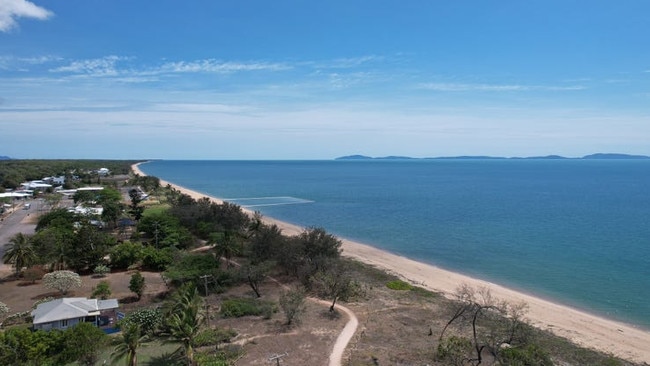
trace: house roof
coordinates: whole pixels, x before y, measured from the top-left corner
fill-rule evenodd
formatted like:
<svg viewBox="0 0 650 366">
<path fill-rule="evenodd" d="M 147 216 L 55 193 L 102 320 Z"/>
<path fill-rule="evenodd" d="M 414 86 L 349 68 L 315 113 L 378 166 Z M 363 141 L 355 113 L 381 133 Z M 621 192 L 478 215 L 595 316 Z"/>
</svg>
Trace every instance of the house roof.
<svg viewBox="0 0 650 366">
<path fill-rule="evenodd" d="M 67 319 L 73 319 L 87 316 L 98 315 L 100 310 L 104 310 L 117 308 L 118 304 L 116 299 L 102 300 L 82 298 L 64 298 L 53 300 L 45 303 L 39 304 L 36 309 L 32 311 L 33 320 L 33 324 L 38 324 L 45 323 Z"/>
</svg>

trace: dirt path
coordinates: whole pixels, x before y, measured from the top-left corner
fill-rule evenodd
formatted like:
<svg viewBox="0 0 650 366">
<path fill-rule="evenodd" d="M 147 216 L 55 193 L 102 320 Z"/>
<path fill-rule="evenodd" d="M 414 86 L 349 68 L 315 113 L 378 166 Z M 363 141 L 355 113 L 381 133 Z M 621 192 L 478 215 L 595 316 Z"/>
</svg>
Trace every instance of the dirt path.
<svg viewBox="0 0 650 366">
<path fill-rule="evenodd" d="M 356 332 L 359 322 L 353 311 L 339 304 L 335 308 L 340 310 L 348 316 L 348 321 L 337 338 L 329 357 L 329 361 L 328 366 L 342 366 L 342 362 L 343 354 L 349 343 Z M 324 305 L 328 307 L 332 304 L 328 301 L 312 297 L 307 297 L 307 300 Z M 268 278 L 282 287 L 287 290 L 291 288 L 276 279 L 269 276 Z M 231 260 L 230 262 L 238 266 L 239 264 Z"/>
<path fill-rule="evenodd" d="M 349 319 L 345 326 L 339 335 L 334 345 L 331 353 L 329 359 L 329 366 L 341 366 L 342 362 L 343 354 L 349 343 L 356 332 L 359 323 L 358 319 L 354 313 L 349 309 L 343 306 L 338 305 L 338 309 L 342 311 L 347 315 Z"/>
</svg>

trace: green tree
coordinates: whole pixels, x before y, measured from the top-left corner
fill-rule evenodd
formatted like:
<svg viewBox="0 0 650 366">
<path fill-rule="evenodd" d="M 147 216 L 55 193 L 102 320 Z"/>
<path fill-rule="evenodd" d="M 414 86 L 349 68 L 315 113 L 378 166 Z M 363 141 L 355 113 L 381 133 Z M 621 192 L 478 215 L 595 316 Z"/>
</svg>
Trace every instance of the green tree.
<svg viewBox="0 0 650 366">
<path fill-rule="evenodd" d="M 245 265 L 240 268 L 240 276 L 243 280 L 247 282 L 258 298 L 261 297 L 260 290 L 260 286 L 263 281 L 268 275 L 275 264 L 272 262 L 262 262 L 258 264 L 251 264 Z"/>
<path fill-rule="evenodd" d="M 121 216 L 124 209 L 123 205 L 119 202 L 114 202 L 106 202 L 102 205 L 103 209 L 101 216 L 102 220 L 106 221 L 106 222 L 111 224 L 111 228 L 117 226 L 117 221 Z"/>
<path fill-rule="evenodd" d="M 93 288 L 92 294 L 92 298 L 96 298 L 98 297 L 102 300 L 106 300 L 112 293 L 109 282 L 105 280 L 99 282 L 95 288 Z"/>
<path fill-rule="evenodd" d="M 70 212 L 64 208 L 58 208 L 60 209 L 55 209 L 40 216 L 36 228 L 37 232 L 44 229 L 48 227 L 63 227 L 72 230 L 74 229 L 74 225 L 79 219 L 78 215 L 74 213 Z"/>
<path fill-rule="evenodd" d="M 16 233 L 9 241 L 5 248 L 5 252 L 3 255 L 3 260 L 5 264 L 13 264 L 15 268 L 15 273 L 18 274 L 22 271 L 22 268 L 30 266 L 36 262 L 37 257 L 33 247 L 32 246 L 30 241 L 31 237 L 22 233 Z"/>
<path fill-rule="evenodd" d="M 126 357 L 126 366 L 137 366 L 137 352 L 147 336 L 142 333 L 140 325 L 136 323 L 128 323 L 122 330 L 122 336 L 118 338 L 112 356 L 113 361 L 118 361 Z"/>
<path fill-rule="evenodd" d="M 44 265 L 48 265 L 52 270 L 62 270 L 68 268 L 67 262 L 71 252 L 73 243 L 75 239 L 75 234 L 73 230 L 68 228 L 62 227 L 51 226 L 36 232 L 32 239 L 32 245 L 37 255 L 37 262 Z"/>
<path fill-rule="evenodd" d="M 317 228 L 309 228 L 303 231 L 298 237 L 299 242 L 301 243 L 303 252 L 308 262 L 314 263 L 321 258 L 335 259 L 340 257 L 342 242 L 334 236 L 328 233 L 322 228 L 315 227 Z"/>
<path fill-rule="evenodd" d="M 139 271 L 136 271 L 131 277 L 129 284 L 129 290 L 136 294 L 137 295 L 137 299 L 140 300 L 146 286 L 145 279 Z"/>
<path fill-rule="evenodd" d="M 119 269 L 126 269 L 131 266 L 143 259 L 143 254 L 144 248 L 141 243 L 135 243 L 126 241 L 111 248 L 110 255 L 110 263 L 111 267 Z"/>
<path fill-rule="evenodd" d="M 281 308 L 285 316 L 287 326 L 290 326 L 295 323 L 299 322 L 301 314 L 305 312 L 305 304 L 306 294 L 304 290 L 299 288 L 297 288 L 282 293 L 279 302 Z"/>
<path fill-rule="evenodd" d="M 282 234 L 282 230 L 276 225 L 266 225 L 262 223 L 250 229 L 251 234 L 248 241 L 249 245 L 248 250 L 251 262 L 256 263 L 272 260 L 279 260 L 278 256 L 281 256 L 282 248 L 286 246 L 286 237 Z M 254 217 L 253 223 L 257 222 Z"/>
<path fill-rule="evenodd" d="M 179 248 L 186 248 L 193 243 L 193 239 L 189 230 L 181 225 L 179 219 L 171 215 L 166 211 L 146 213 L 138 223 L 137 227 L 140 232 L 145 232 L 147 237 L 151 238 L 154 245 L 157 248 L 173 246 Z"/>
<path fill-rule="evenodd" d="M 210 234 L 208 244 L 215 246 L 214 247 L 215 253 L 219 258 L 223 257 L 226 261 L 226 266 L 228 269 L 232 265 L 231 261 L 232 257 L 241 253 L 242 249 L 241 239 L 237 233 L 227 232 L 217 232 Z"/>
<path fill-rule="evenodd" d="M 96 203 L 99 197 L 97 191 L 91 190 L 77 190 L 73 196 L 73 200 L 75 204 L 84 203 Z"/>
<path fill-rule="evenodd" d="M 140 197 L 140 192 L 136 189 L 130 189 L 129 194 L 131 201 L 129 212 L 131 214 L 135 221 L 139 221 L 142 217 L 144 209 L 140 204 L 142 200 Z"/>
<path fill-rule="evenodd" d="M 59 359 L 62 364 L 78 361 L 82 365 L 93 366 L 98 360 L 98 355 L 107 344 L 108 340 L 108 336 L 100 329 L 95 326 L 91 323 L 80 323 L 72 327 L 67 329 L 63 332 L 64 346 Z"/>
<path fill-rule="evenodd" d="M 92 268 L 101 263 L 111 247 L 115 244 L 115 239 L 109 234 L 99 230 L 88 222 L 83 222 L 77 231 L 72 244 L 67 251 L 67 262 L 70 268 L 78 271 L 82 271 L 87 269 Z"/>
<path fill-rule="evenodd" d="M 168 338 L 171 342 L 180 343 L 189 366 L 190 365 L 195 365 L 194 354 L 194 347 L 196 343 L 196 338 L 200 335 L 202 325 L 204 321 L 203 306 L 203 300 L 200 296 L 196 287 L 192 284 L 188 284 L 181 287 L 173 298 L 171 302 L 167 304 L 166 318 L 167 334 Z"/>
<path fill-rule="evenodd" d="M 325 269 L 319 271 L 314 275 L 313 280 L 323 296 L 332 299 L 332 303 L 329 309 L 330 312 L 334 312 L 336 302 L 339 298 L 345 300 L 357 293 L 359 287 L 352 277 L 345 263 L 340 260 L 335 260 L 335 263 L 327 265 Z"/>
<path fill-rule="evenodd" d="M 0 365 L 27 365 L 31 366 L 52 365 L 57 365 L 62 363 L 57 361 L 59 353 L 63 350 L 63 332 L 58 331 L 46 332 L 41 330 L 37 331 L 32 331 L 27 328 L 21 327 L 12 327 L 0 333 Z"/>
<path fill-rule="evenodd" d="M 207 275 L 211 275 L 216 279 L 222 277 L 222 272 L 219 268 L 220 264 L 211 254 L 188 253 L 183 255 L 178 258 L 169 266 L 165 272 L 165 277 L 171 280 L 172 284 L 179 286 L 187 282 L 192 282 L 196 284 L 200 283 L 201 276 Z"/>
<path fill-rule="evenodd" d="M 97 197 L 97 203 L 104 207 L 109 203 L 118 203 L 122 201 L 122 196 L 119 190 L 109 187 L 103 187 L 105 188 L 98 192 Z"/>
</svg>

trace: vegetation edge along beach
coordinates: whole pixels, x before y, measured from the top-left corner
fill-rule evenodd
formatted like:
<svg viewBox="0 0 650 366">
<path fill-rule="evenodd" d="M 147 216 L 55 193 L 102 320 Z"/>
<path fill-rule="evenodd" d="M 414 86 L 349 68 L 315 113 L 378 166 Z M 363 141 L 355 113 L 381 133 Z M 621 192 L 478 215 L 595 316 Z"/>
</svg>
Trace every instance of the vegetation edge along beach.
<svg viewBox="0 0 650 366">
<path fill-rule="evenodd" d="M 299 227 L 246 210 L 239 205 L 162 181 L 154 174 L 144 176 L 136 161 L 14 161 L 0 164 L 0 188 L 9 209 L 0 216 L 0 251 L 2 255 L 0 290 L 0 365 L 63 365 L 142 364 L 234 366 L 267 363 L 340 366 L 417 365 L 463 366 L 492 365 L 571 366 L 576 365 L 647 366 L 647 359 L 626 327 L 606 330 L 606 337 L 580 325 L 574 332 L 587 341 L 580 346 L 574 336 L 561 336 L 546 318 L 535 318 L 528 310 L 534 298 L 522 300 L 500 292 L 499 286 L 444 271 L 358 243 L 340 239 L 320 227 Z M 93 308 L 94 298 L 103 299 L 99 315 L 42 319 L 53 305 L 81 301 Z M 550 312 L 562 313 L 567 309 L 551 307 Z M 610 346 L 601 344 L 605 337 L 611 338 Z"/>
<path fill-rule="evenodd" d="M 650 332 L 636 328 L 632 325 L 608 319 L 520 292 L 492 283 L 419 262 L 375 248 L 371 246 L 342 238 L 342 255 L 373 266 L 397 275 L 407 281 L 430 290 L 442 293 L 451 298 L 459 286 L 466 284 L 475 287 L 487 287 L 495 297 L 512 302 L 525 302 L 528 306 L 527 318 L 532 325 L 540 329 L 548 330 L 579 345 L 595 349 L 637 362 L 650 362 L 650 350 L 647 346 L 650 342 Z M 161 179 L 161 185 L 168 185 L 196 199 L 207 197 L 216 202 L 223 202 L 218 198 L 204 194 Z M 277 225 L 287 235 L 295 235 L 303 231 L 302 227 L 264 216 L 266 222 Z M 136 174 L 146 176 L 137 163 L 131 167 Z"/>
</svg>

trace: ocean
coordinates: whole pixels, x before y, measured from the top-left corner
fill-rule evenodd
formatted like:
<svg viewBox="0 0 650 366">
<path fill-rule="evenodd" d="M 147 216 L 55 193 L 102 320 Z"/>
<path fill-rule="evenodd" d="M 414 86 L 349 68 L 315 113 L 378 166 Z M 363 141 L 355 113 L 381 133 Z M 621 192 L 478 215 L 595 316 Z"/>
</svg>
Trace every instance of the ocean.
<svg viewBox="0 0 650 366">
<path fill-rule="evenodd" d="M 319 226 L 334 234 L 446 269 L 497 283 L 602 316 L 650 330 L 650 160 L 479 160 L 200 161 L 151 161 L 140 166 L 143 172 L 205 194 L 225 199 L 260 212 L 264 215 L 302 226 Z"/>
</svg>

